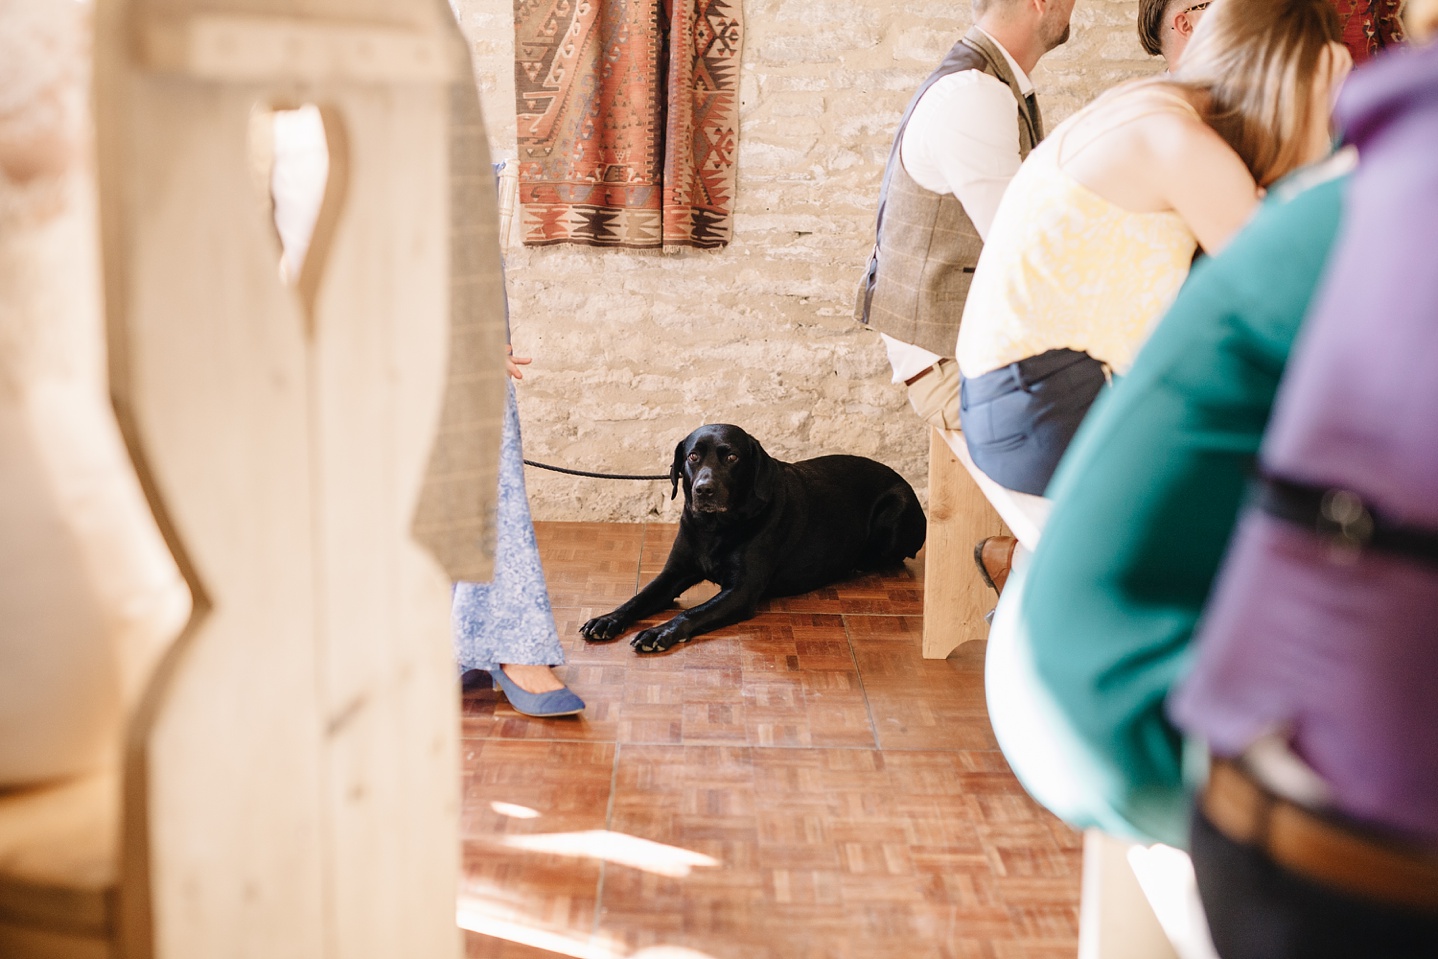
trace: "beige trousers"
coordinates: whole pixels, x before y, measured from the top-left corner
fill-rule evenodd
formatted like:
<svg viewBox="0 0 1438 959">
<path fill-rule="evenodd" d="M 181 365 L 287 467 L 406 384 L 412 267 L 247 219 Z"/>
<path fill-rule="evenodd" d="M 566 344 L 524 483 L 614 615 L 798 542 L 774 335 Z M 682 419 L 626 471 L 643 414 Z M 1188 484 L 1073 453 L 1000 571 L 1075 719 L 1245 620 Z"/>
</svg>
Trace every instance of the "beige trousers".
<svg viewBox="0 0 1438 959">
<path fill-rule="evenodd" d="M 907 387 L 910 404 L 922 419 L 938 429 L 960 430 L 959 410 L 960 375 L 957 360 L 943 356 L 936 365 L 920 376 L 908 382 Z"/>
</svg>

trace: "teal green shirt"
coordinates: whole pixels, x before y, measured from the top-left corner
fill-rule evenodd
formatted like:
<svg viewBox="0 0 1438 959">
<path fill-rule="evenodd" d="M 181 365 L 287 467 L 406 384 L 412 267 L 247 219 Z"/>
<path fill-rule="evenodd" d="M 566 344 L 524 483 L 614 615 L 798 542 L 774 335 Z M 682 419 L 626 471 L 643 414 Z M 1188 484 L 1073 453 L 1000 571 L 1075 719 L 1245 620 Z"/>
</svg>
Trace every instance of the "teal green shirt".
<svg viewBox="0 0 1438 959">
<path fill-rule="evenodd" d="M 1180 736 L 1165 716 L 1165 697 L 1187 667 L 1190 639 L 1230 537 L 1287 358 L 1333 245 L 1347 176 L 1296 192 L 1278 187 L 1253 220 L 1220 254 L 1199 264 L 1126 376 L 1094 407 L 1063 460 L 1048 491 L 1055 504 L 1024 578 L 1019 609 L 1038 681 L 1071 728 L 1064 736 L 1089 754 L 1075 758 L 1083 779 L 1061 813 L 1073 823 L 1186 846 L 1188 811 L 1180 760 Z"/>
</svg>

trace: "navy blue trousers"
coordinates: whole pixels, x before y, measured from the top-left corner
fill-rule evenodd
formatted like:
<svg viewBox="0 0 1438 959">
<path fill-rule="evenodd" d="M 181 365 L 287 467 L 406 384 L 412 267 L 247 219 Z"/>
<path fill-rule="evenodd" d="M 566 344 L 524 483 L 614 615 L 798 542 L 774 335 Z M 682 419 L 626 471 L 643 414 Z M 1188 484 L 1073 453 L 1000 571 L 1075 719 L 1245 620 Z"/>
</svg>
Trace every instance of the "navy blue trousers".
<svg viewBox="0 0 1438 959">
<path fill-rule="evenodd" d="M 971 379 L 963 378 L 960 388 L 960 422 L 967 446 L 975 464 L 994 481 L 1009 489 L 1041 496 L 1084 417 L 1108 381 L 1104 365 L 1086 353 L 1062 348 L 1031 357 Z"/>
</svg>

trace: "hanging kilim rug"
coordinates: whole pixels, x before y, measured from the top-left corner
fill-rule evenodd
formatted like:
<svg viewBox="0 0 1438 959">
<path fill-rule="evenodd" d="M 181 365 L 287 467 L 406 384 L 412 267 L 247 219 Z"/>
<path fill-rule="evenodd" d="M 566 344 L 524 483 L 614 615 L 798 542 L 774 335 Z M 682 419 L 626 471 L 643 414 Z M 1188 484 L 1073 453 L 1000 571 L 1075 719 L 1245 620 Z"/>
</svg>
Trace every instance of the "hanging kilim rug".
<svg viewBox="0 0 1438 959">
<path fill-rule="evenodd" d="M 1342 40 L 1353 56 L 1355 65 L 1361 64 L 1384 48 L 1404 42 L 1404 32 L 1401 17 L 1402 0 L 1334 0 L 1342 25 Z"/>
<path fill-rule="evenodd" d="M 522 237 L 526 245 L 574 244 L 624 248 L 721 247 L 731 239 L 737 144 L 739 61 L 741 43 L 740 0 L 515 0 L 519 197 Z"/>
</svg>

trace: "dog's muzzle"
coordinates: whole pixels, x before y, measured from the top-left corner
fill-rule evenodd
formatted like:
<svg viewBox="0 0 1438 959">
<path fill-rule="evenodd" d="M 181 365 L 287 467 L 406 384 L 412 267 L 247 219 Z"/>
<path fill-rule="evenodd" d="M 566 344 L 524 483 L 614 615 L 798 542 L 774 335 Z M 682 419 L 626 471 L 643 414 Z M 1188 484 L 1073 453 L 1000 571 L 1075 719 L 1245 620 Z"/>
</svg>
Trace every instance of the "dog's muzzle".
<svg viewBox="0 0 1438 959">
<path fill-rule="evenodd" d="M 693 509 L 699 512 L 714 513 L 727 511 L 727 504 L 712 481 L 705 473 L 701 473 L 691 486 L 691 497 Z"/>
</svg>

